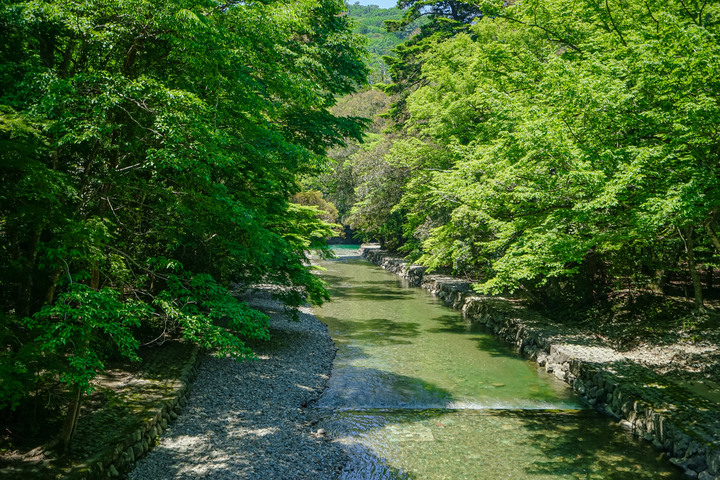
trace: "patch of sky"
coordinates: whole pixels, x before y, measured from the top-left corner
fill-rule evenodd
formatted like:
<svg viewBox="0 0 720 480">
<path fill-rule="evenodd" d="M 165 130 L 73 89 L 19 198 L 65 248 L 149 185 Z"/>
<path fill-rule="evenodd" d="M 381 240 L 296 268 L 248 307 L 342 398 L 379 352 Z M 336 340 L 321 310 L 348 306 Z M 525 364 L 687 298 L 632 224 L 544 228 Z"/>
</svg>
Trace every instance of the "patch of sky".
<svg viewBox="0 0 720 480">
<path fill-rule="evenodd" d="M 345 3 L 353 4 L 357 3 L 361 5 L 375 5 L 381 8 L 387 9 L 395 7 L 397 4 L 397 0 L 352 0 Z"/>
</svg>

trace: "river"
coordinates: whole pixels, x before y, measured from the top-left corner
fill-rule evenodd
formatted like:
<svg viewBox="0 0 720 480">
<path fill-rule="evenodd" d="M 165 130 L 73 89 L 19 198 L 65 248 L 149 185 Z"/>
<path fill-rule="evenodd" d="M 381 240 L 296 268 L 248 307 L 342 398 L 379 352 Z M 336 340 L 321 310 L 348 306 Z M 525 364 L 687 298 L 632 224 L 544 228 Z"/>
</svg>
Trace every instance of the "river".
<svg viewBox="0 0 720 480">
<path fill-rule="evenodd" d="M 402 279 L 358 257 L 356 247 L 337 247 L 337 259 L 321 261 L 321 277 L 329 284 L 333 300 L 315 309 L 317 317 L 327 324 L 338 349 L 329 386 L 315 406 L 323 419 L 320 424 L 330 438 L 344 446 L 351 460 L 340 475 L 343 480 L 416 479 L 420 480 L 501 479 L 555 480 L 560 479 L 682 479 L 682 474 L 647 443 L 637 440 L 615 422 L 586 407 L 571 389 L 532 362 L 522 358 L 483 327 L 471 324 L 424 290 L 408 286 Z"/>
</svg>

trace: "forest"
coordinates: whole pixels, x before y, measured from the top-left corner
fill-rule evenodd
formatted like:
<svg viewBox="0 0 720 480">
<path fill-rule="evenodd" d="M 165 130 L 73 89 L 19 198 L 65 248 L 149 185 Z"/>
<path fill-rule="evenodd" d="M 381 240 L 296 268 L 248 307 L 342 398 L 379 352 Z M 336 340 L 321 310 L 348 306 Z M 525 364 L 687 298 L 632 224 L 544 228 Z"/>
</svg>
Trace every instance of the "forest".
<svg viewBox="0 0 720 480">
<path fill-rule="evenodd" d="M 4 0 L 0 9 L 0 413 L 5 421 L 53 402 L 67 410 L 61 438 L 69 445 L 82 400 L 94 377 L 116 358 L 137 359 L 138 347 L 177 337 L 236 359 L 253 356 L 247 341 L 268 338 L 267 317 L 234 297 L 233 292 L 259 282 L 282 286 L 288 307 L 325 301 L 329 295 L 308 264 L 308 251 L 328 252 L 325 239 L 337 234 L 336 220 L 355 229 L 358 241 L 373 240 L 435 271 L 472 279 L 479 293 L 520 295 L 548 311 L 617 312 L 621 304 L 644 321 L 675 314 L 697 319 L 714 314 L 720 253 L 720 2 L 697 0 L 458 1 L 401 0 L 390 10 L 326 0 L 240 2 L 115 0 L 85 2 Z"/>
<path fill-rule="evenodd" d="M 253 355 L 245 342 L 268 337 L 267 317 L 234 298 L 233 291 L 258 282 L 283 286 L 288 306 L 327 299 L 327 292 L 307 265 L 307 250 L 322 247 L 334 227 L 321 219 L 319 209 L 289 200 L 300 191 L 298 176 L 316 174 L 327 167 L 326 149 L 360 136 L 365 120 L 353 117 L 338 118 L 329 111 L 337 97 L 354 91 L 366 78 L 362 40 L 352 32 L 342 3 L 332 0 L 285 2 L 247 2 L 114 0 L 95 2 L 6 0 L 0 6 L 0 284 L 0 407 L 4 424 L 50 405 L 68 405 L 62 436 L 66 449 L 73 435 L 83 395 L 92 389 L 91 381 L 113 358 L 137 359 L 137 347 L 179 337 L 223 355 L 244 358 Z"/>
<path fill-rule="evenodd" d="M 629 311 L 639 321 L 675 315 L 703 318 L 717 301 L 718 229 L 720 194 L 718 179 L 720 66 L 720 3 L 709 1 L 603 1 L 432 2 L 402 1 L 403 17 L 385 23 L 392 32 L 424 19 L 411 36 L 385 57 L 392 80 L 341 100 L 337 108 L 347 113 L 367 109 L 378 114 L 364 143 L 333 150 L 338 176 L 327 179 L 326 198 L 337 203 L 342 219 L 358 230 L 360 238 L 376 241 L 435 271 L 473 279 L 478 293 L 520 295 L 546 311 L 560 310 L 571 316 L 583 311 Z"/>
<path fill-rule="evenodd" d="M 353 21 L 353 31 L 363 37 L 366 42 L 365 48 L 368 55 L 366 62 L 370 70 L 367 81 L 371 84 L 391 82 L 389 68 L 383 57 L 391 55 L 391 51 L 414 34 L 417 27 L 422 24 L 424 19 L 419 19 L 401 28 L 389 31 L 385 22 L 399 21 L 404 15 L 403 10 L 397 8 L 385 9 L 372 5 L 366 6 L 357 3 L 352 4 L 348 3 L 347 8 L 348 15 Z"/>
</svg>

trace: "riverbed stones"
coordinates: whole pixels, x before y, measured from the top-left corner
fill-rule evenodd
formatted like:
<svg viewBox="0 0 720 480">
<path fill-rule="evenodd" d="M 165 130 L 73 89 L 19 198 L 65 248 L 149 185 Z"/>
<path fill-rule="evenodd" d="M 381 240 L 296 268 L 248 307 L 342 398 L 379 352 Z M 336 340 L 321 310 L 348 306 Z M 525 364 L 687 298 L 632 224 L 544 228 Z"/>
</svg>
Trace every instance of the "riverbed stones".
<svg viewBox="0 0 720 480">
<path fill-rule="evenodd" d="M 718 451 L 708 452 L 707 457 L 707 464 L 708 462 L 710 472 L 717 475 L 720 475 L 720 450 Z"/>
<path fill-rule="evenodd" d="M 292 321 L 283 314 L 283 306 L 261 293 L 248 299 L 271 313 L 271 342 L 254 346 L 258 357 L 256 361 L 237 362 L 229 358 L 206 357 L 200 366 L 200 373 L 183 412 L 157 441 L 154 449 L 137 463 L 136 469 L 129 474 L 130 480 L 156 480 L 181 478 L 228 479 L 306 479 L 321 480 L 335 478 L 347 460 L 340 446 L 327 440 L 325 435 L 313 427 L 313 413 L 307 407 L 318 397 L 328 381 L 335 349 L 326 326 L 311 315 L 309 309 L 302 307 L 299 322 Z"/>
<path fill-rule="evenodd" d="M 479 296 L 473 293 L 471 282 L 438 275 L 429 275 L 376 246 L 361 248 L 361 254 L 370 261 L 406 278 L 409 271 L 415 272 L 410 283 L 421 286 L 450 306 L 462 311 L 465 317 L 471 321 L 481 323 L 526 354 L 548 372 L 569 383 L 588 404 L 601 411 L 622 418 L 621 423 L 640 437 L 670 453 L 675 463 L 690 477 L 706 480 L 716 480 L 720 474 L 720 405 L 701 398 L 682 386 L 671 382 L 644 364 L 659 352 L 637 353 L 632 357 L 626 352 L 618 352 L 591 333 L 557 324 L 523 307 L 515 300 L 496 297 Z"/>
</svg>

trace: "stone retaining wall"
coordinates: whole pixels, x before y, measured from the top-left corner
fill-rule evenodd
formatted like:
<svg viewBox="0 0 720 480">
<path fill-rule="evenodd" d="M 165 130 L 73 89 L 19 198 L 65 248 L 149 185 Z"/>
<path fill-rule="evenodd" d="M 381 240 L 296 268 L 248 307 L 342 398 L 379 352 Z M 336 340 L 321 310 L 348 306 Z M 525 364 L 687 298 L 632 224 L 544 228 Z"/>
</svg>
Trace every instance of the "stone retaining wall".
<svg viewBox="0 0 720 480">
<path fill-rule="evenodd" d="M 143 408 L 142 421 L 139 427 L 121 436 L 125 439 L 116 444 L 107 446 L 99 454 L 84 461 L 73 469 L 65 478 L 76 480 L 96 480 L 117 478 L 133 469 L 136 461 L 155 446 L 161 433 L 177 418 L 187 401 L 191 391 L 192 384 L 197 374 L 199 355 L 199 349 L 195 346 L 183 367 L 178 379 L 164 386 L 162 394 L 158 395 L 158 400 L 149 406 L 143 402 L 138 402 L 138 408 Z"/>
<path fill-rule="evenodd" d="M 566 382 L 591 406 L 620 420 L 637 435 L 652 443 L 655 447 L 668 452 L 670 461 L 684 470 L 689 477 L 701 480 L 720 480 L 720 411 L 717 404 L 695 396 L 678 386 L 666 382 L 662 376 L 643 366 L 626 360 L 622 355 L 591 336 L 575 332 L 568 334 L 568 328 L 553 323 L 511 300 L 495 297 L 478 296 L 472 289 L 470 282 L 450 277 L 426 274 L 425 267 L 413 265 L 377 247 L 363 246 L 360 253 L 370 261 L 406 279 L 411 285 L 420 286 L 443 300 L 447 305 L 459 310 L 470 320 L 485 325 L 558 378 Z"/>
</svg>

